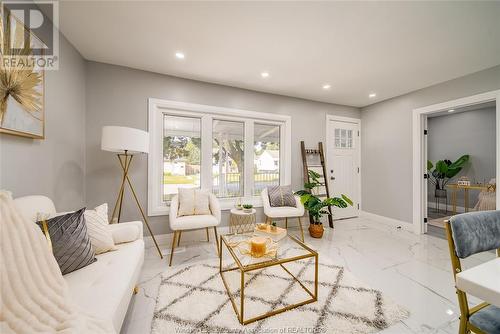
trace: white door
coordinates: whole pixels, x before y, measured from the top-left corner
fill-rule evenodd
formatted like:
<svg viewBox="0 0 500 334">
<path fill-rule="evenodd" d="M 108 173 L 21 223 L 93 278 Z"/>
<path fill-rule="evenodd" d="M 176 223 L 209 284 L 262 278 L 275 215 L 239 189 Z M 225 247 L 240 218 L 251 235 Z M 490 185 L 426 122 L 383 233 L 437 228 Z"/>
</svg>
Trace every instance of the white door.
<svg viewBox="0 0 500 334">
<path fill-rule="evenodd" d="M 360 148 L 359 135 L 359 124 L 355 121 L 351 122 L 347 121 L 329 120 L 327 135 L 328 155 L 327 159 L 328 165 L 327 174 L 330 196 L 335 196 L 339 197 L 343 194 L 350 198 L 353 202 L 353 206 L 349 206 L 345 209 L 333 208 L 334 214 L 333 218 L 337 219 L 355 217 L 359 215 L 359 184 L 360 180 L 359 159 Z"/>
</svg>

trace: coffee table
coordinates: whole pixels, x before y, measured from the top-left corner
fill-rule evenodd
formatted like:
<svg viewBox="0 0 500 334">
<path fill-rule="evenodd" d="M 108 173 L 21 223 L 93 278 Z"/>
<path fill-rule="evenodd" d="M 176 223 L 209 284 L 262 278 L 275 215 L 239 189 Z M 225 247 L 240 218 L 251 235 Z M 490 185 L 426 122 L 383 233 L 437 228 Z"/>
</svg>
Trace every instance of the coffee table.
<svg viewBox="0 0 500 334">
<path fill-rule="evenodd" d="M 243 254 L 240 250 L 241 245 L 247 241 L 252 237 L 253 233 L 246 233 L 242 234 L 232 234 L 220 236 L 220 274 L 234 310 L 240 323 L 244 325 L 290 310 L 299 306 L 311 303 L 316 302 L 318 297 L 318 253 L 293 236 L 288 235 L 278 242 L 278 248 L 274 255 L 255 258 L 247 254 Z M 270 311 L 245 319 L 245 289 L 249 289 L 250 279 L 246 285 L 246 276 L 251 276 L 253 271 L 263 270 L 273 266 L 286 274 L 289 281 L 293 280 L 307 293 L 303 293 L 307 298 L 293 303 L 280 308 L 274 308 Z M 298 275 L 294 275 L 285 265 L 297 261 L 310 259 L 314 257 L 314 277 L 302 278 Z M 239 287 L 234 296 L 230 289 L 228 282 L 225 275 L 238 270 L 240 277 Z M 226 268 L 223 264 L 224 260 L 224 249 L 230 253 L 229 259 L 233 259 L 235 263 Z M 313 292 L 303 284 L 306 279 L 313 282 Z M 239 303 L 239 311 L 236 301 L 238 293 L 240 298 Z M 269 279 L 269 284 L 273 284 L 273 279 Z"/>
</svg>

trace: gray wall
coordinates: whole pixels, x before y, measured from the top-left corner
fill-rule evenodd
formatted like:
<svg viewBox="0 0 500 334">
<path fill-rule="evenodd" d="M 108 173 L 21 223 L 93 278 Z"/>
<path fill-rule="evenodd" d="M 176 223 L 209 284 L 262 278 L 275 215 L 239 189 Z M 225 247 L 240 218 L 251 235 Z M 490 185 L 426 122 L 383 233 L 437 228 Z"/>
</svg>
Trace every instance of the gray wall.
<svg viewBox="0 0 500 334">
<path fill-rule="evenodd" d="M 369 212 L 411 223 L 413 199 L 412 188 L 412 130 L 411 117 L 413 109 L 437 103 L 451 100 L 488 91 L 500 89 L 500 65 L 492 68 L 420 90 L 363 108 L 361 112 L 362 116 L 362 202 L 363 210 Z M 396 75 L 392 80 L 397 80 Z"/>
<path fill-rule="evenodd" d="M 428 158 L 434 163 L 439 160 L 445 159 L 449 159 L 453 161 L 465 154 L 470 154 L 470 161 L 458 175 L 455 179 L 461 176 L 466 176 L 473 182 L 486 182 L 495 177 L 496 171 L 496 148 L 495 144 L 496 136 L 496 111 L 495 107 L 490 107 L 464 112 L 434 117 L 428 119 Z M 474 207 L 477 202 L 478 191 L 471 191 L 470 196 L 469 206 Z M 434 203 L 434 186 L 429 183 L 429 203 Z M 459 191 L 457 197 L 458 206 L 463 206 L 463 191 Z M 449 193 L 449 202 L 451 198 L 451 193 Z"/>
<path fill-rule="evenodd" d="M 305 140 L 307 145 L 311 146 L 325 140 L 325 118 L 327 113 L 332 114 L 360 118 L 359 109 L 350 107 L 322 103 L 246 90 L 163 75 L 111 65 L 93 62 L 87 62 L 87 71 L 86 164 L 86 200 L 89 207 L 105 202 L 109 203 L 112 211 L 120 181 L 120 168 L 116 157 L 110 153 L 101 151 L 100 146 L 101 128 L 105 125 L 116 125 L 134 127 L 147 130 L 147 99 L 150 97 L 256 111 L 292 115 L 292 184 L 295 189 L 302 185 L 302 171 L 299 144 L 301 140 Z M 131 175 L 143 205 L 147 207 L 147 155 L 135 157 Z M 137 209 L 130 196 L 126 200 L 122 215 L 125 220 L 140 219 Z M 155 234 L 167 233 L 168 229 L 167 216 L 150 217 Z M 227 224 L 227 212 L 223 220 L 223 225 Z"/>
<path fill-rule="evenodd" d="M 59 71 L 45 71 L 45 139 L 41 140 L 3 134 L 0 134 L 0 188 L 12 191 L 14 197 L 36 194 L 45 195 L 54 200 L 57 210 L 64 211 L 81 208 L 85 202 L 84 173 L 85 147 L 85 61 L 66 39 L 60 34 L 60 55 Z"/>
</svg>

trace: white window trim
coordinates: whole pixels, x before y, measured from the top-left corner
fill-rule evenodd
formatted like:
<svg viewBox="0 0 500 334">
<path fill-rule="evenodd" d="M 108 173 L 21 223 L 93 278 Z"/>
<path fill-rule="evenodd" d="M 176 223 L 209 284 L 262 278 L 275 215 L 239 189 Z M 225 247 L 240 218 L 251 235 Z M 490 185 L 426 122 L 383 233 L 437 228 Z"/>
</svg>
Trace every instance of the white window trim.
<svg viewBox="0 0 500 334">
<path fill-rule="evenodd" d="M 280 184 L 291 184 L 291 116 L 213 106 L 166 100 L 154 98 L 148 98 L 148 125 L 150 141 L 150 151 L 148 157 L 148 216 L 169 215 L 169 206 L 162 201 L 162 188 L 160 180 L 163 176 L 162 152 L 163 148 L 163 115 L 165 110 L 169 115 L 189 116 L 211 120 L 215 115 L 230 120 L 236 120 L 245 122 L 245 141 L 254 143 L 253 122 L 247 121 L 251 119 L 260 124 L 279 122 L 282 126 L 280 133 Z M 201 132 L 206 134 L 202 136 L 202 163 L 201 188 L 211 189 L 210 179 L 204 179 L 202 175 L 212 175 L 211 156 L 212 138 L 205 133 L 212 133 L 211 122 L 202 122 Z M 250 173 L 245 173 L 244 191 L 245 191 L 244 201 L 258 207 L 262 206 L 261 197 L 251 195 L 253 180 Z M 228 210 L 234 207 L 236 198 L 222 198 L 220 201 L 222 210 Z M 253 170 L 253 159 L 245 158 L 245 171 Z M 253 145 L 245 145 L 245 153 L 247 157 L 253 156 Z"/>
</svg>

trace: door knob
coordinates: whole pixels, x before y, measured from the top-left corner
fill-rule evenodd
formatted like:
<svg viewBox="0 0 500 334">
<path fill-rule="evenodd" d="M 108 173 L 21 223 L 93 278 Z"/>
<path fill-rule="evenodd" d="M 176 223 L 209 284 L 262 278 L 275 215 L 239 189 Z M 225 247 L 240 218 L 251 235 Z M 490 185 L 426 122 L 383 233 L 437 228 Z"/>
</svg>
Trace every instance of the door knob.
<svg viewBox="0 0 500 334">
<path fill-rule="evenodd" d="M 331 180 L 335 180 L 335 176 L 334 178 L 332 175 Z"/>
</svg>

